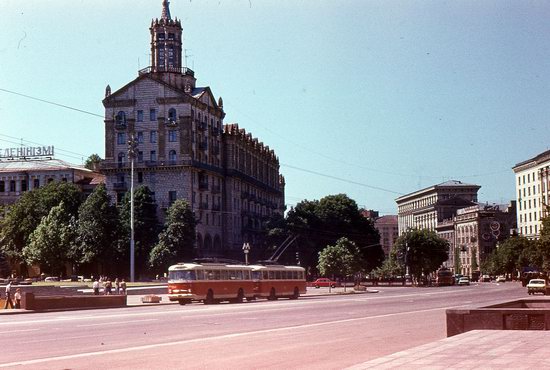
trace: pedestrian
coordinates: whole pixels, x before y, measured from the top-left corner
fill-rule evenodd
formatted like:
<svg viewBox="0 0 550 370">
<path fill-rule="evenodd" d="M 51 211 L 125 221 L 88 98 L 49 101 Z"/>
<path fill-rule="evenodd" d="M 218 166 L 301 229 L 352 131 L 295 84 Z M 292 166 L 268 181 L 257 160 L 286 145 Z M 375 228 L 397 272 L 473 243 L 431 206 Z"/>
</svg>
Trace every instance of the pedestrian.
<svg viewBox="0 0 550 370">
<path fill-rule="evenodd" d="M 126 283 L 124 279 L 123 278 L 120 285 L 121 289 L 123 295 L 126 295 Z"/>
<path fill-rule="evenodd" d="M 111 295 L 112 289 L 112 284 L 110 280 L 107 280 L 105 286 L 105 294 L 107 295 Z"/>
<path fill-rule="evenodd" d="M 4 309 L 7 309 L 8 308 L 8 304 L 13 310 L 13 303 L 11 297 L 11 279 L 6 286 L 5 291 L 6 300 L 5 304 Z"/>
<path fill-rule="evenodd" d="M 92 286 L 94 294 L 95 295 L 99 295 L 99 291 L 100 285 L 98 280 L 97 279 L 93 282 Z"/>
<path fill-rule="evenodd" d="M 20 288 L 17 288 L 15 293 L 14 296 L 14 301 L 15 307 L 13 308 L 20 309 L 21 307 L 21 293 Z"/>
<path fill-rule="evenodd" d="M 116 278 L 115 281 L 115 291 L 118 296 L 120 293 L 120 282 L 118 278 Z"/>
</svg>

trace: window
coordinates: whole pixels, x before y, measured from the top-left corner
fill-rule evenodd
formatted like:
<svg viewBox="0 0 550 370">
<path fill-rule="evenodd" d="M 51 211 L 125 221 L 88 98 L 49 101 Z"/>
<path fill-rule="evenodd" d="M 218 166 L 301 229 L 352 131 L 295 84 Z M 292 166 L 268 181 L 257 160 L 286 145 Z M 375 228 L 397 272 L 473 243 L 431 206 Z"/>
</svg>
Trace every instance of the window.
<svg viewBox="0 0 550 370">
<path fill-rule="evenodd" d="M 150 143 L 156 143 L 157 141 L 157 131 L 151 131 L 150 134 Z"/>
<path fill-rule="evenodd" d="M 177 131 L 175 130 L 169 130 L 168 133 L 169 142 L 176 142 L 177 140 Z"/>
<path fill-rule="evenodd" d="M 165 33 L 159 33 L 158 35 L 158 39 L 161 40 L 165 40 Z"/>
<path fill-rule="evenodd" d="M 169 160 L 170 164 L 175 164 L 175 163 L 177 160 L 177 155 L 175 150 L 171 150 L 169 153 Z"/>
<path fill-rule="evenodd" d="M 40 187 L 40 180 L 37 178 L 36 177 L 33 181 L 33 188 L 35 188 L 35 189 Z"/>
<path fill-rule="evenodd" d="M 156 162 L 157 158 L 156 153 L 156 151 L 154 150 L 150 152 L 150 161 L 155 162 Z"/>
<path fill-rule="evenodd" d="M 144 118 L 143 110 L 138 110 L 137 113 L 137 122 L 143 122 Z"/>
<path fill-rule="evenodd" d="M 125 112 L 121 111 L 119 111 L 116 116 L 115 119 L 116 125 L 126 125 L 126 116 Z"/>
<path fill-rule="evenodd" d="M 26 180 L 22 180 L 21 183 L 21 191 L 27 191 L 27 182 Z"/>
<path fill-rule="evenodd" d="M 137 159 L 139 163 L 143 162 L 143 151 L 138 151 Z"/>
<path fill-rule="evenodd" d="M 138 175 L 138 183 L 143 183 L 143 172 L 139 172 L 137 173 Z"/>
<path fill-rule="evenodd" d="M 0 181 L 0 192 L 5 192 L 5 181 Z"/>
<path fill-rule="evenodd" d="M 150 121 L 156 121 L 157 119 L 156 109 L 152 108 L 151 110 L 150 108 Z"/>
<path fill-rule="evenodd" d="M 126 143 L 126 137 L 125 133 L 123 133 L 119 132 L 118 134 L 117 132 L 117 144 L 122 145 Z"/>
<path fill-rule="evenodd" d="M 11 180 L 10 183 L 10 192 L 15 192 L 16 190 L 16 184 L 15 180 Z"/>
<path fill-rule="evenodd" d="M 177 197 L 177 192 L 175 191 L 169 191 L 169 202 L 170 206 L 176 201 Z"/>
<path fill-rule="evenodd" d="M 118 168 L 123 167 L 125 160 L 125 153 L 121 152 L 118 155 Z"/>
<path fill-rule="evenodd" d="M 143 132 L 139 131 L 138 133 L 137 131 L 137 142 L 140 143 L 144 143 L 144 136 Z"/>
<path fill-rule="evenodd" d="M 174 108 L 170 108 L 168 112 L 168 115 L 169 121 L 174 122 L 176 122 L 177 117 L 176 110 Z"/>
</svg>

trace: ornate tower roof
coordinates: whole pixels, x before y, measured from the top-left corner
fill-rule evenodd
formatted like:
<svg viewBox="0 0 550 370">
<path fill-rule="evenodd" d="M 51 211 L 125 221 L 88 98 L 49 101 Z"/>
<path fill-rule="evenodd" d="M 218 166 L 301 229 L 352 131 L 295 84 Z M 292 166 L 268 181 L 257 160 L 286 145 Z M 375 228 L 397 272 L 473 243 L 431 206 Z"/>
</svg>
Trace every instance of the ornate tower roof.
<svg viewBox="0 0 550 370">
<path fill-rule="evenodd" d="M 166 21 L 171 19 L 169 7 L 169 2 L 170 1 L 164 0 L 162 6 L 163 4 L 162 14 L 161 18 Z"/>
</svg>

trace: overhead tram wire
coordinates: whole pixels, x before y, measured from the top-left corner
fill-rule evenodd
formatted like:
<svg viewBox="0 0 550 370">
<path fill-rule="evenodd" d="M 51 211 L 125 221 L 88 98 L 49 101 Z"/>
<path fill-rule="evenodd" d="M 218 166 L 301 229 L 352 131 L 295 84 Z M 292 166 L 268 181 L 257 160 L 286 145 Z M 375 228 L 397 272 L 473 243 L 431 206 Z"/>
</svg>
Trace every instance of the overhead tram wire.
<svg viewBox="0 0 550 370">
<path fill-rule="evenodd" d="M 398 195 L 402 195 L 404 194 L 393 190 L 387 189 L 366 184 L 330 175 L 310 170 L 305 169 L 287 164 L 281 163 L 280 166 L 286 167 L 300 171 L 332 179 L 364 187 L 372 189 L 390 193 Z"/>
<path fill-rule="evenodd" d="M 293 142 L 293 141 L 261 125 L 257 125 L 265 130 L 290 142 L 306 151 L 330 160 L 350 166 L 364 169 L 375 172 L 383 173 L 391 175 L 397 175 L 411 177 L 416 177 L 416 174 L 407 174 L 400 172 L 394 172 L 374 169 L 351 163 L 334 158 L 310 149 L 301 144 Z M 20 93 L 0 87 L 0 91 L 12 94 L 45 103 L 97 117 L 104 118 L 104 116 L 91 112 L 77 108 L 43 99 Z M 379 188 L 364 184 L 326 175 L 292 166 L 286 165 L 287 167 L 334 179 L 347 182 L 353 184 L 400 195 L 403 195 L 401 193 L 386 189 Z M 505 170 L 501 171 L 484 174 L 463 175 L 459 176 L 451 176 L 459 178 L 479 177 L 492 175 L 503 172 Z M 442 176 L 434 176 L 424 175 L 424 177 L 439 178 Z M 255 121 L 255 119 L 248 114 L 244 113 Z M 235 110 L 240 112 L 239 108 Z M 61 148 L 57 150 L 63 151 Z M 86 157 L 86 155 L 82 155 L 82 157 Z"/>
</svg>

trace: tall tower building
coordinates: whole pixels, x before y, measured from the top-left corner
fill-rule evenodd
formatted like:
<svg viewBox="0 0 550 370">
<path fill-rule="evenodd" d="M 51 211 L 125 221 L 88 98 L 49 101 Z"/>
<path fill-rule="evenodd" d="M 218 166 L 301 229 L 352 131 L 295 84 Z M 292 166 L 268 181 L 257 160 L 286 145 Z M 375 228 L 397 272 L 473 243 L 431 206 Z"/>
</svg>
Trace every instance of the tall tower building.
<svg viewBox="0 0 550 370">
<path fill-rule="evenodd" d="M 230 125 L 230 129 L 222 123 L 225 116 L 222 98 L 215 99 L 210 87 L 197 87 L 194 71 L 182 65 L 182 28 L 180 20 L 172 19 L 168 1 L 163 0 L 161 17 L 152 20 L 150 28 L 151 65 L 139 71 L 137 78 L 112 93 L 108 85 L 103 102 L 105 109 L 105 159 L 101 169 L 106 175 L 106 186 L 113 198 L 119 201 L 130 188 L 130 164 L 128 156 L 128 140 L 133 137 L 137 143 L 135 161 L 135 187 L 146 186 L 154 193 L 160 219 L 163 220 L 166 211 L 176 199 L 186 199 L 191 205 L 198 221 L 196 244 L 199 256 L 242 257 L 242 242 L 257 243 L 264 222 L 275 213 L 281 214 L 284 210 L 284 179 L 279 172 L 279 162 L 274 152 L 251 135 Z"/>
</svg>

